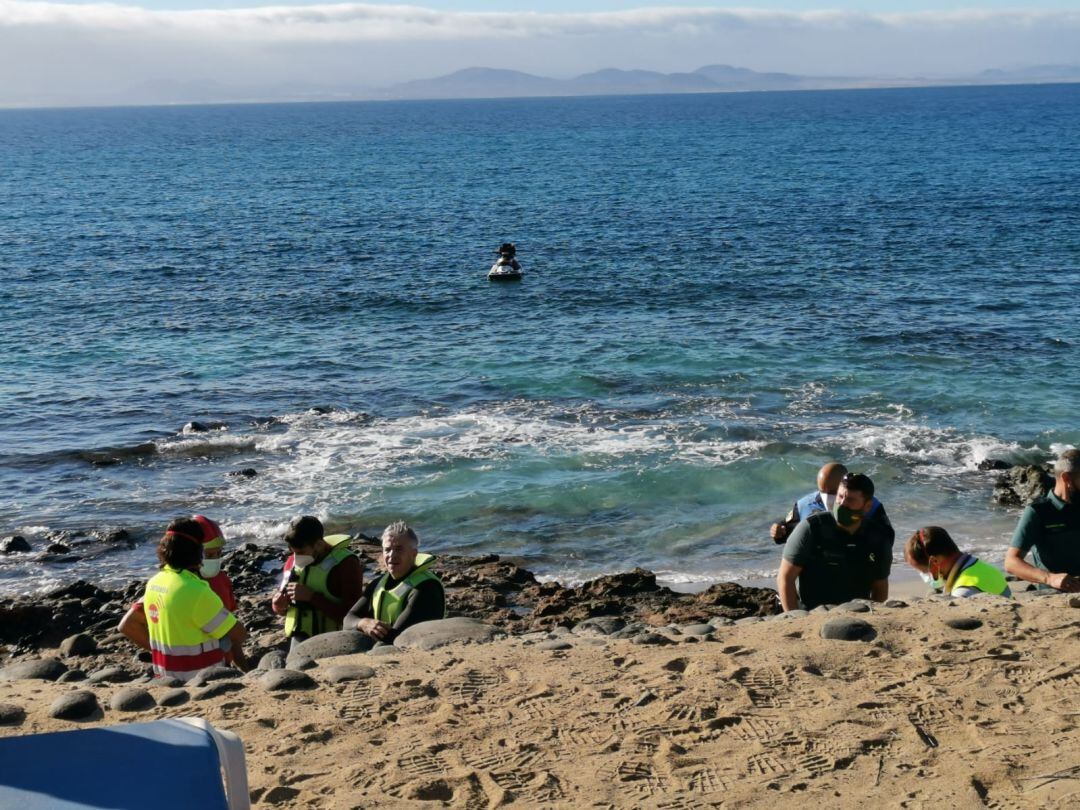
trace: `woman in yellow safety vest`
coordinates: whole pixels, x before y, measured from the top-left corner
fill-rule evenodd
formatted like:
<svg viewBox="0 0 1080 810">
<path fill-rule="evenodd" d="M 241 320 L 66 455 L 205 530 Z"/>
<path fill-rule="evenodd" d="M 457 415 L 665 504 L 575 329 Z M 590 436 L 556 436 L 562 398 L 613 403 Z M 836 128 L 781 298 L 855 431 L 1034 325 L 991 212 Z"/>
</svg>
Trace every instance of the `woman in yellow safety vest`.
<svg viewBox="0 0 1080 810">
<path fill-rule="evenodd" d="M 1011 591 L 1001 571 L 971 555 L 961 552 L 947 531 L 939 526 L 922 527 L 910 537 L 905 547 L 905 559 L 936 589 L 940 589 L 945 595 L 964 598 L 983 593 L 1012 597 Z"/>
</svg>

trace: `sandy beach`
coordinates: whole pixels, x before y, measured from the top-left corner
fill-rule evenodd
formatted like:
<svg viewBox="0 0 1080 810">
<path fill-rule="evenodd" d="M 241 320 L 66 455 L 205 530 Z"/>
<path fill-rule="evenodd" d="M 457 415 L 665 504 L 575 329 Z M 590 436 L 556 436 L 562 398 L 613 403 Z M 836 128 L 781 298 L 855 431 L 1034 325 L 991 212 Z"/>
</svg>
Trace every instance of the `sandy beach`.
<svg viewBox="0 0 1080 810">
<path fill-rule="evenodd" d="M 25 719 L 0 734 L 22 734 L 163 717 L 199 715 L 240 735 L 246 746 L 252 799 L 256 806 L 329 808 L 434 806 L 689 807 L 793 806 L 810 801 L 825 807 L 855 807 L 869 800 L 883 807 L 1075 807 L 1080 799 L 1080 732 L 1076 702 L 1080 678 L 1080 600 L 1022 593 L 1014 602 L 986 596 L 961 602 L 935 598 L 868 606 L 857 604 L 802 616 L 663 627 L 628 638 L 609 638 L 596 625 L 506 637 L 484 644 L 454 644 L 429 651 L 409 649 L 322 659 L 305 673 L 313 681 L 298 691 L 268 691 L 264 672 L 231 681 L 227 693 L 207 697 L 220 683 L 188 688 L 190 703 L 126 713 L 107 708 L 120 685 L 26 681 L 0 683 L 0 702 L 25 707 Z M 81 724 L 49 718 L 49 704 L 68 691 L 90 688 L 105 709 Z M 848 641 L 821 638 L 826 624 L 855 620 L 870 624 L 872 639 Z M 156 700 L 167 690 L 149 685 Z"/>
</svg>

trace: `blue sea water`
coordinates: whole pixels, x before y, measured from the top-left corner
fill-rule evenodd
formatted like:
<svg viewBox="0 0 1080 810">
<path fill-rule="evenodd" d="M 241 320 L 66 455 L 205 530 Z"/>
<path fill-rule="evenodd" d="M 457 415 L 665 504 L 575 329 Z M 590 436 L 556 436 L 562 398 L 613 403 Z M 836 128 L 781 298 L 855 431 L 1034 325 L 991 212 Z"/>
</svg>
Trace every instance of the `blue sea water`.
<svg viewBox="0 0 1080 810">
<path fill-rule="evenodd" d="M 39 588 L 76 577 L 119 580 L 146 573 L 154 540 L 169 517 L 197 511 L 222 519 L 231 540 L 275 543 L 290 515 L 314 512 L 338 530 L 377 532 L 391 519 L 407 518 L 431 550 L 511 554 L 542 575 L 573 581 L 639 564 L 678 584 L 769 577 L 779 560 L 766 526 L 812 486 L 816 467 L 833 457 L 873 476 L 901 538 L 921 524 L 944 524 L 963 543 L 998 561 L 1017 515 L 989 504 L 992 474 L 976 470 L 984 458 L 1039 459 L 1079 441 L 1080 85 L 487 101 L 0 111 L 0 534 L 23 533 L 40 550 L 49 532 L 121 525 L 133 532 L 137 549 L 64 563 L 0 557 L 0 593 Z M 527 276 L 521 284 L 495 286 L 484 279 L 497 244 L 515 240 Z M 207 434 L 180 431 L 190 419 L 223 424 Z M 254 479 L 228 475 L 252 467 Z"/>
</svg>

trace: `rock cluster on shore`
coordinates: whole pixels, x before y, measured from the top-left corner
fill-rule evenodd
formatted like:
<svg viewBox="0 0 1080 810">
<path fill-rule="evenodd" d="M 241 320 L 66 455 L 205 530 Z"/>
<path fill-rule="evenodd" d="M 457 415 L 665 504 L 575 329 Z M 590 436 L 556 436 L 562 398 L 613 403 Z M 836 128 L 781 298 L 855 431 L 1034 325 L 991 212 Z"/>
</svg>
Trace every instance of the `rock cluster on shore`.
<svg viewBox="0 0 1080 810">
<path fill-rule="evenodd" d="M 450 555 L 439 559 L 438 569 L 447 589 L 448 611 L 453 616 L 475 620 L 506 634 L 520 634 L 596 622 L 593 626 L 620 629 L 629 624 L 652 627 L 771 615 L 780 611 L 774 591 L 724 583 L 697 594 L 681 594 L 659 585 L 653 573 L 641 569 L 598 578 L 577 587 L 565 587 L 554 582 L 539 582 L 531 572 L 494 554 L 476 557 Z M 109 679 L 124 682 L 147 673 L 148 657 L 115 631 L 121 617 L 142 592 L 144 582 L 132 582 L 125 588 L 108 590 L 81 580 L 45 594 L 0 600 L 0 642 L 8 651 L 0 661 L 34 660 L 42 649 L 56 649 L 58 670 L 51 670 L 48 680 Z M 253 660 L 272 662 L 266 670 L 287 666 L 279 620 L 269 609 L 269 598 L 285 556 L 285 549 L 245 544 L 226 554 L 225 569 L 230 575 L 239 604 L 238 613 L 252 635 L 249 651 Z M 352 544 L 364 562 L 367 577 L 377 570 L 379 549 L 371 538 L 361 537 Z M 296 668 L 303 668 L 305 658 L 317 659 L 319 655 L 291 655 Z"/>
</svg>

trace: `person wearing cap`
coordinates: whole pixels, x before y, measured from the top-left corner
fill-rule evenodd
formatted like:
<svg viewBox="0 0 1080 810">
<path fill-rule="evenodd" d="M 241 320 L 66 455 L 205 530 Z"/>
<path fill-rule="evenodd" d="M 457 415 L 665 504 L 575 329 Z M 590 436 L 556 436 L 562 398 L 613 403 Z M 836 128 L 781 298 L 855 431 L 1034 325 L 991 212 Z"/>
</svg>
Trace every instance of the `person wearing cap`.
<svg viewBox="0 0 1080 810">
<path fill-rule="evenodd" d="M 860 597 L 883 601 L 888 598 L 888 583 L 895 532 L 889 523 L 869 517 L 874 507 L 874 484 L 867 475 L 848 473 L 841 479 L 832 511 L 814 514 L 799 523 L 787 540 L 777 577 L 777 587 L 784 612 L 801 607 L 811 609 L 824 604 L 840 604 Z"/>
<path fill-rule="evenodd" d="M 430 569 L 436 558 L 430 554 L 419 552 L 419 540 L 416 532 L 403 521 L 397 521 L 386 527 L 381 538 L 384 573 L 366 588 L 363 596 L 352 608 L 346 620 L 346 627 L 353 627 L 368 636 L 372 643 L 392 644 L 398 635 L 406 628 L 422 622 L 445 618 L 446 613 L 444 588 L 442 582 Z"/>
<path fill-rule="evenodd" d="M 1053 589 L 1066 592 L 1080 592 L 1080 486 L 1080 450 L 1070 449 L 1061 454 L 1054 464 L 1055 484 L 1051 492 L 1028 505 L 1023 511 L 1005 556 L 1005 571 L 1020 579 L 1035 584 L 1041 589 Z M 1024 559 L 1030 551 L 1034 565 Z"/>
<path fill-rule="evenodd" d="M 157 553 L 161 569 L 147 584 L 141 603 L 142 610 L 130 609 L 118 628 L 135 643 L 151 652 L 154 674 L 158 677 L 172 677 L 185 682 L 203 668 L 225 664 L 224 641 L 228 642 L 239 665 L 246 661 L 242 647 L 247 631 L 198 572 L 203 562 L 202 527 L 192 518 L 181 518 L 171 522 L 158 545 Z"/>
<path fill-rule="evenodd" d="M 190 534 L 201 543 L 203 555 L 198 574 L 207 582 L 229 612 L 236 614 L 237 604 L 229 576 L 222 568 L 222 559 L 225 543 L 223 533 L 218 523 L 202 515 L 195 515 L 187 521 Z M 119 630 L 145 649 L 149 649 L 148 625 L 142 601 L 136 601 L 121 621 Z M 236 663 L 242 670 L 249 668 L 242 649 L 232 651 L 229 639 L 222 639 L 222 647 L 227 663 Z"/>
<path fill-rule="evenodd" d="M 359 599 L 363 589 L 363 567 L 357 555 L 349 548 L 349 535 L 325 535 L 323 524 L 315 516 L 303 516 L 293 519 L 284 539 L 292 552 L 283 569 L 281 584 L 272 599 L 271 605 L 274 612 L 285 617 L 285 635 L 290 641 L 290 648 L 313 636 L 342 629 L 342 623 L 352 605 Z"/>
<path fill-rule="evenodd" d="M 920 528 L 908 540 L 905 546 L 905 558 L 935 590 L 940 590 L 944 595 L 965 598 L 982 593 L 1011 597 L 1011 591 L 1002 572 L 970 554 L 963 553 L 945 529 L 935 526 Z"/>
<path fill-rule="evenodd" d="M 799 522 L 813 514 L 831 511 L 835 503 L 840 481 L 847 472 L 846 466 L 838 462 L 829 462 L 821 467 L 817 475 L 817 489 L 801 498 L 797 501 L 784 519 L 770 526 L 770 535 L 776 544 L 783 544 Z M 872 505 L 868 517 L 889 524 L 889 520 L 880 501 L 876 497 L 872 499 Z"/>
</svg>

